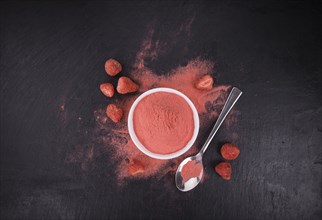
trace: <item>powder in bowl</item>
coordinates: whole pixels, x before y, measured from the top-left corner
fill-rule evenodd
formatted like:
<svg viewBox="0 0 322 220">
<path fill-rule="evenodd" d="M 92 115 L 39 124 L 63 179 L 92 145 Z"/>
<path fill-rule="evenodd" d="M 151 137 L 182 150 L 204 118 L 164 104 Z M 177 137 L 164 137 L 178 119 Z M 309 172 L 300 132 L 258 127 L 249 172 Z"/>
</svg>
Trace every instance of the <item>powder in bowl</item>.
<svg viewBox="0 0 322 220">
<path fill-rule="evenodd" d="M 173 93 L 165 92 L 156 92 L 144 97 L 137 105 L 133 114 L 133 126 L 135 134 L 144 147 L 153 153 L 160 154 L 168 154 L 176 152 L 184 148 L 191 139 L 194 132 L 194 118 L 191 108 L 185 99 L 180 96 Z"/>
</svg>

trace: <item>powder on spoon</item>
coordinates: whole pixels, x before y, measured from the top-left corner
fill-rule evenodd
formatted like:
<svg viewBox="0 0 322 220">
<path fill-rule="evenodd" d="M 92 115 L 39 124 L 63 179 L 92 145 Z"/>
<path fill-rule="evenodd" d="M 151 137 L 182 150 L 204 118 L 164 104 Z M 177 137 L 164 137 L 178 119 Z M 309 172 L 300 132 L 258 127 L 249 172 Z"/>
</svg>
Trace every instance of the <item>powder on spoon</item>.
<svg viewBox="0 0 322 220">
<path fill-rule="evenodd" d="M 194 128 L 194 124 L 193 113 L 189 105 L 184 98 L 175 94 L 167 92 L 156 92 L 145 97 L 139 102 L 134 112 L 133 117 L 134 130 L 136 135 L 143 146 L 153 153 L 164 154 L 168 154 L 176 152 L 186 146 L 186 144 L 192 139 Z"/>
<path fill-rule="evenodd" d="M 181 176 L 184 182 L 188 181 L 191 178 L 198 177 L 200 174 L 202 170 L 202 164 L 198 163 L 195 161 L 188 161 L 183 167 L 181 171 Z"/>
</svg>

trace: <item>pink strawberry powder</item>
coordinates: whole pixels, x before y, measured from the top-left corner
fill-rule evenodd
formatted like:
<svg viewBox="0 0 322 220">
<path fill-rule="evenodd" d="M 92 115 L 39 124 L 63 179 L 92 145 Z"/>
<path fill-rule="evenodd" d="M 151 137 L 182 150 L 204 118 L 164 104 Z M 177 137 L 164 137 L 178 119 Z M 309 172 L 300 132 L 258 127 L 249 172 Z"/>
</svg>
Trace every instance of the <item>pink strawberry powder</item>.
<svg viewBox="0 0 322 220">
<path fill-rule="evenodd" d="M 123 108 L 124 116 L 121 123 L 115 124 L 107 118 L 103 109 L 96 110 L 94 113 L 97 121 L 97 132 L 101 131 L 102 129 L 106 131 L 107 135 L 98 137 L 99 142 L 103 144 L 117 167 L 115 173 L 118 177 L 119 183 L 128 178 L 147 178 L 153 176 L 160 178 L 169 172 L 175 172 L 178 165 L 185 157 L 197 153 L 199 148 L 195 145 L 186 153 L 180 157 L 170 160 L 160 160 L 148 157 L 138 150 L 131 140 L 127 128 L 127 117 L 131 106 L 137 97 L 142 93 L 150 89 L 160 87 L 166 87 L 176 89 L 185 94 L 194 104 L 199 114 L 200 122 L 200 133 L 205 135 L 205 131 L 212 125 L 213 125 L 221 110 L 228 95 L 230 86 L 222 85 L 214 85 L 214 88 L 209 91 L 202 91 L 195 88 L 194 85 L 195 81 L 204 75 L 214 72 L 214 62 L 207 60 L 195 59 L 190 61 L 187 65 L 178 67 L 167 74 L 161 76 L 154 73 L 151 69 L 144 67 L 134 69 L 129 76 L 134 79 L 140 86 L 140 90 L 138 94 L 129 96 L 122 96 L 116 103 Z M 227 119 L 235 120 L 234 114 Z M 204 141 L 197 138 L 196 143 Z M 141 66 L 143 62 L 139 62 Z"/>
<path fill-rule="evenodd" d="M 210 60 L 206 60 L 198 58 L 190 60 L 186 65 L 177 67 L 167 73 L 163 73 L 159 75 L 145 66 L 145 59 L 157 59 L 159 51 L 159 41 L 152 41 L 153 31 L 150 31 L 147 39 L 143 41 L 141 49 L 138 52 L 134 63 L 133 70 L 127 74 L 133 80 L 140 85 L 140 90 L 136 94 L 124 95 L 117 99 L 113 99 L 113 103 L 123 107 L 124 116 L 121 122 L 116 124 L 106 117 L 105 110 L 105 106 L 94 111 L 94 115 L 96 120 L 96 125 L 90 133 L 91 135 L 90 142 L 88 147 L 73 147 L 74 151 L 71 151 L 67 156 L 65 161 L 68 163 L 75 163 L 80 164 L 84 172 L 92 172 L 97 167 L 96 162 L 96 158 L 103 156 L 110 158 L 108 159 L 115 167 L 111 168 L 110 172 L 116 175 L 118 182 L 121 186 L 125 179 L 139 179 L 152 177 L 161 178 L 170 172 L 174 174 L 179 163 L 186 157 L 197 153 L 201 146 L 194 145 L 190 150 L 180 157 L 170 160 L 161 160 L 150 158 L 137 149 L 131 140 L 127 128 L 127 118 L 131 105 L 140 94 L 150 89 L 160 87 L 166 87 L 178 90 L 185 94 L 194 104 L 199 114 L 200 122 L 200 129 L 196 144 L 202 144 L 207 131 L 214 123 L 222 108 L 230 90 L 230 86 L 215 84 L 212 90 L 206 91 L 199 90 L 194 87 L 195 81 L 204 75 L 209 74 L 213 76 L 216 71 L 214 62 Z M 230 113 L 223 126 L 230 126 L 236 122 L 236 118 L 239 113 L 235 110 Z M 65 111 L 69 111 L 65 107 Z M 239 135 L 235 134 L 236 138 Z"/>
<path fill-rule="evenodd" d="M 142 99 L 138 104 L 135 109 L 133 117 L 134 131 L 139 140 L 143 146 L 153 153 L 162 154 L 168 154 L 176 152 L 185 147 L 192 137 L 194 129 L 194 122 L 193 113 L 189 105 L 185 100 L 185 99 L 175 94 L 167 92 L 158 92 L 149 95 Z"/>
<path fill-rule="evenodd" d="M 183 182 L 185 182 L 192 178 L 197 177 L 199 176 L 202 170 L 203 169 L 202 164 L 198 163 L 195 161 L 188 161 L 183 167 L 181 171 L 181 175 Z"/>
</svg>

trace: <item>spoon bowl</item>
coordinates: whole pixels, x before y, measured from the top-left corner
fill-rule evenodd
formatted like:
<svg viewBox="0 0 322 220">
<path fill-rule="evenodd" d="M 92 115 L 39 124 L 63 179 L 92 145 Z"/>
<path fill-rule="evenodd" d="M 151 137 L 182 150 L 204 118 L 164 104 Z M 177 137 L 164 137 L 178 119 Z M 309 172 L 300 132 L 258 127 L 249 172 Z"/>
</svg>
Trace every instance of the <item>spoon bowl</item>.
<svg viewBox="0 0 322 220">
<path fill-rule="evenodd" d="M 200 153 L 197 153 L 199 154 L 187 158 L 183 161 L 182 161 L 177 170 L 175 176 L 176 185 L 179 190 L 184 192 L 192 189 L 198 185 L 202 178 L 204 172 L 203 171 L 202 157 Z M 189 178 L 188 180 L 184 180 L 182 176 L 182 170 L 185 165 L 190 161 L 194 161 L 195 163 L 193 164 L 201 164 L 202 168 L 199 174 Z"/>
</svg>

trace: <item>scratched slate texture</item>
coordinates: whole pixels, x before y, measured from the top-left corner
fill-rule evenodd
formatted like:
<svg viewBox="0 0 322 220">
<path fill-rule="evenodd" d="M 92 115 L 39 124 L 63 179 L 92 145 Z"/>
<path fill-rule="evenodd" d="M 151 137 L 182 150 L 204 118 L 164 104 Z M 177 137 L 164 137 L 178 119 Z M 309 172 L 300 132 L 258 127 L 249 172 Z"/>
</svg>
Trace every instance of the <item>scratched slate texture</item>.
<svg viewBox="0 0 322 220">
<path fill-rule="evenodd" d="M 34 1 L 17 2 L 1 2 L 0 24 L 1 118 L 1 219 L 322 219 L 322 180 L 322 78 L 321 11 L 316 1 L 121 1 L 66 2 L 62 1 Z M 96 159 L 97 168 L 95 172 L 83 173 L 77 165 L 66 164 L 65 155 L 76 144 L 88 143 L 88 134 L 95 125 L 93 111 L 109 103 L 98 91 L 98 85 L 106 79 L 103 67 L 106 58 L 115 57 L 125 64 L 125 72 L 129 70 L 128 66 L 133 62 L 150 24 L 155 28 L 155 37 L 172 46 L 157 59 L 148 61 L 146 65 L 159 72 L 166 72 L 197 57 L 216 60 L 218 71 L 216 77 L 217 83 L 235 85 L 245 92 L 236 107 L 241 113 L 233 128 L 240 138 L 235 142 L 241 149 L 241 156 L 233 163 L 233 176 L 230 182 L 223 181 L 212 170 L 212 165 L 221 160 L 218 153 L 220 144 L 230 140 L 230 129 L 221 128 L 204 158 L 207 180 L 190 193 L 178 192 L 172 184 L 164 185 L 172 178 L 171 173 L 161 181 L 155 178 L 128 181 L 122 188 L 117 185 L 113 166 L 108 156 L 103 154 Z M 176 33 L 181 24 L 192 19 L 191 31 L 177 36 L 178 40 L 171 44 L 168 33 Z M 60 105 L 63 101 L 68 114 L 61 116 Z"/>
</svg>

